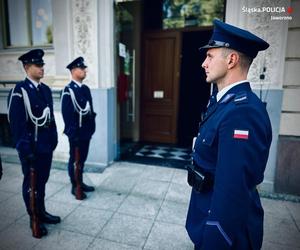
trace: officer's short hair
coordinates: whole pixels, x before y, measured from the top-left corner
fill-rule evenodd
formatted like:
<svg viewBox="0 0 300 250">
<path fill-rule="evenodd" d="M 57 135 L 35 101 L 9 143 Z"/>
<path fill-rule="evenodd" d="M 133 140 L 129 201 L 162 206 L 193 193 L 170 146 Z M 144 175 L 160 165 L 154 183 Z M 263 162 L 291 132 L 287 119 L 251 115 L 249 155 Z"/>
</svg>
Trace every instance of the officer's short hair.
<svg viewBox="0 0 300 250">
<path fill-rule="evenodd" d="M 234 52 L 238 54 L 240 59 L 240 63 L 239 63 L 241 68 L 245 70 L 248 70 L 250 67 L 253 61 L 253 58 L 250 57 L 241 52 L 228 48 L 222 48 L 222 54 L 225 58 L 226 57 L 231 53 Z"/>
</svg>

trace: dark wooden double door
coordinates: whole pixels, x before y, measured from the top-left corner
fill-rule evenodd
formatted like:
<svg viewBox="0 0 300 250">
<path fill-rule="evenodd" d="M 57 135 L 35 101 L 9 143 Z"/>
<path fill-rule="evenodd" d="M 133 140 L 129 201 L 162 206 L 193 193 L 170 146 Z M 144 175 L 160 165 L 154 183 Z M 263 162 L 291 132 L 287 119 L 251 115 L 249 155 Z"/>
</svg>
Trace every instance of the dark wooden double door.
<svg viewBox="0 0 300 250">
<path fill-rule="evenodd" d="M 141 117 L 140 126 L 141 130 L 140 137 L 141 141 L 160 143 L 181 144 L 190 145 L 193 136 L 197 133 L 201 113 L 205 108 L 209 95 L 210 85 L 205 82 L 205 72 L 200 68 L 206 54 L 200 54 L 198 48 L 206 44 L 211 34 L 211 28 L 204 29 L 191 32 L 184 32 L 179 30 L 173 31 L 168 31 L 148 32 L 144 34 L 143 43 L 141 94 Z"/>
<path fill-rule="evenodd" d="M 141 140 L 145 141 L 167 143 L 176 143 L 177 134 L 178 92 L 179 88 L 180 66 L 180 43 L 181 41 L 179 32 L 149 32 L 144 35 L 143 43 L 144 41 L 143 48 L 144 52 L 143 57 L 142 85 L 141 98 Z"/>
</svg>

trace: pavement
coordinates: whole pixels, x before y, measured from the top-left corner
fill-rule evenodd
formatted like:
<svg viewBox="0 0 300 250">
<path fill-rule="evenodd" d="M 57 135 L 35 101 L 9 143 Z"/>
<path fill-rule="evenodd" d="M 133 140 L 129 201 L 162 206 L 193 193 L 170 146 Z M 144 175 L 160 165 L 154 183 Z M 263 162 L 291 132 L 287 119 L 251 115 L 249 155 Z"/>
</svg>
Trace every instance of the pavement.
<svg viewBox="0 0 300 250">
<path fill-rule="evenodd" d="M 126 249 L 135 250 L 139 249 L 152 250 L 158 249 L 167 250 L 192 250 L 193 246 L 185 230 L 185 221 L 191 189 L 186 182 L 186 170 L 124 162 L 116 162 L 100 173 L 89 172 L 84 174 L 84 181 L 88 184 L 96 187 L 96 191 L 88 194 L 88 199 L 79 202 L 70 193 L 71 186 L 66 170 L 53 168 L 46 188 L 46 208 L 49 213 L 61 216 L 62 222 L 56 225 L 47 225 L 48 235 L 40 239 L 32 238 L 29 226 L 29 219 L 26 213 L 21 193 L 22 177 L 21 169 L 18 163 L 3 162 L 4 174 L 0 182 L 0 250 L 21 249 L 62 249 L 115 250 Z M 263 250 L 289 250 L 300 249 L 300 203 L 273 199 L 261 198 L 265 212 L 265 226 Z"/>
</svg>

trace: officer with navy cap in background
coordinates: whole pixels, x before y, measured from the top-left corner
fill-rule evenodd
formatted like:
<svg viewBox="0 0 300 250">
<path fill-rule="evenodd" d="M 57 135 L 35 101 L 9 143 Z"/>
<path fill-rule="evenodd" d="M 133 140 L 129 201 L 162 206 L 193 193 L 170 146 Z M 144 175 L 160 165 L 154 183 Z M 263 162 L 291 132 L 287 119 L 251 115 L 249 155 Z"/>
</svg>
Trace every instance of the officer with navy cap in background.
<svg viewBox="0 0 300 250">
<path fill-rule="evenodd" d="M 57 130 L 53 112 L 53 103 L 51 90 L 48 86 L 40 81 L 44 75 L 44 60 L 43 62 L 44 51 L 40 49 L 33 49 L 18 58 L 22 63 L 27 76 L 12 89 L 8 98 L 8 117 L 14 141 L 22 167 L 24 177 L 22 189 L 23 197 L 27 211 L 31 219 L 30 223 L 32 228 L 32 217 L 37 216 L 40 223 L 38 229 L 40 232 L 39 236 L 34 236 L 39 238 L 47 234 L 47 230 L 43 223 L 51 224 L 55 224 L 61 221 L 60 217 L 49 214 L 46 210 L 45 205 L 45 187 L 49 177 L 53 152 L 57 144 Z M 33 182 L 35 186 L 34 201 L 34 208 L 31 207 L 32 203 L 31 194 Z M 31 174 L 31 169 L 34 169 L 34 178 Z"/>
<path fill-rule="evenodd" d="M 86 77 L 87 72 L 83 57 L 78 57 L 65 67 L 70 70 L 72 79 L 70 83 L 65 88 L 62 94 L 62 113 L 65 125 L 64 132 L 69 138 L 70 154 L 68 166 L 68 171 L 70 179 L 72 185 L 71 192 L 77 199 L 81 200 L 86 198 L 85 192 L 91 192 L 95 190 L 93 186 L 89 186 L 83 182 L 83 178 L 84 164 L 88 155 L 90 140 L 95 131 L 95 118 L 96 114 L 93 109 L 93 105 L 91 93 L 89 87 L 82 82 Z M 78 189 L 80 189 L 81 194 L 78 198 L 77 193 Z M 80 170 L 77 169 L 77 164 L 80 164 Z M 76 154 L 76 149 L 78 149 L 78 157 Z"/>
<path fill-rule="evenodd" d="M 186 222 L 186 229 L 197 250 L 223 250 L 227 249 L 244 250 L 261 249 L 263 237 L 263 217 L 264 213 L 256 186 L 262 182 L 264 177 L 264 172 L 268 158 L 272 137 L 272 131 L 269 117 L 264 104 L 252 91 L 247 78 L 249 68 L 253 60 L 259 52 L 268 48 L 269 44 L 255 35 L 247 31 L 214 19 L 214 28 L 212 36 L 208 44 L 199 50 L 206 52 L 206 58 L 202 65 L 206 74 L 206 81 L 217 85 L 218 91 L 216 97 L 216 101 L 209 104 L 208 109 L 199 127 L 199 132 L 193 147 L 193 164 L 188 167 L 188 183 L 193 187 Z"/>
</svg>

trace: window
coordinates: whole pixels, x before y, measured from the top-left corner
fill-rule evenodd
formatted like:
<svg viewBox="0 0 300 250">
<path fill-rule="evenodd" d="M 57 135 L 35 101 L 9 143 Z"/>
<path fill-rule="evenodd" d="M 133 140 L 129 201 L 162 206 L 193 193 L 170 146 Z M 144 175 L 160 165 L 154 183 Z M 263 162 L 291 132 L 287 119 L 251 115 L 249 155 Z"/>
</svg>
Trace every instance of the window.
<svg viewBox="0 0 300 250">
<path fill-rule="evenodd" d="M 223 21 L 225 10 L 225 0 L 171 0 L 163 0 L 163 29 L 177 28 L 191 26 L 203 26 L 212 25 L 213 18 L 217 18 Z"/>
<path fill-rule="evenodd" d="M 43 46 L 47 46 L 52 45 L 53 40 L 52 33 L 52 15 L 51 0 L 2 0 L 2 8 L 4 20 L 3 19 L 4 27 L 4 43 L 5 47 L 20 47 Z"/>
</svg>

